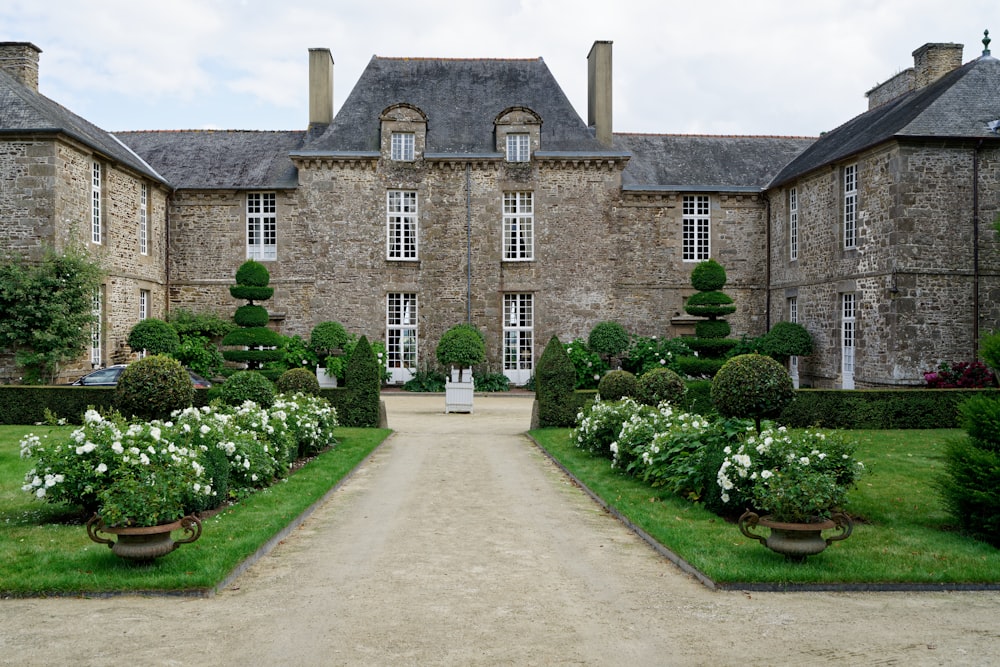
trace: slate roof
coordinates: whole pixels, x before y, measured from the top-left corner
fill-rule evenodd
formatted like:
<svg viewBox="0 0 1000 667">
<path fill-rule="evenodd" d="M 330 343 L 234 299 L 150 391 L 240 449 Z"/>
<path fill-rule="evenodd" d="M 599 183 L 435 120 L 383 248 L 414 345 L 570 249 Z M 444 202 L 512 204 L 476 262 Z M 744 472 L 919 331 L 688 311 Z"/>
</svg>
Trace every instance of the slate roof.
<svg viewBox="0 0 1000 667">
<path fill-rule="evenodd" d="M 816 141 L 815 138 L 800 137 L 632 134 L 614 134 L 613 144 L 615 148 L 630 152 L 632 156 L 622 174 L 623 190 L 720 191 L 762 191 L 776 174 L 787 164 Z"/>
<path fill-rule="evenodd" d="M 860 115 L 824 135 L 813 145 L 779 172 L 768 187 L 775 187 L 795 179 L 819 167 L 842 160 L 854 154 L 892 139 L 922 139 L 926 138 L 959 139 L 979 138 L 996 140 L 1000 137 L 987 127 L 987 123 L 1000 119 L 1000 61 L 990 56 L 982 56 L 952 71 L 929 85 L 901 96 L 881 106 Z"/>
<path fill-rule="evenodd" d="M 64 134 L 96 151 L 153 179 L 162 182 L 164 178 L 112 135 L 36 91 L 26 86 L 6 72 L 0 70 L 0 134 Z"/>
<path fill-rule="evenodd" d="M 529 107 L 542 118 L 541 151 L 564 151 L 600 154 L 606 152 L 574 109 L 542 59 L 431 59 L 389 58 L 374 56 L 332 122 L 323 133 L 307 143 L 301 152 L 379 152 L 380 113 L 392 104 L 407 103 L 420 108 L 427 116 L 427 136 L 426 155 L 497 155 L 493 121 L 504 110 L 517 106 Z"/>
<path fill-rule="evenodd" d="M 151 131 L 121 132 L 116 135 L 165 177 L 172 187 L 191 189 L 284 189 L 298 187 L 297 172 L 288 154 L 300 147 L 306 135 L 304 131 L 191 130 L 187 131 Z"/>
</svg>

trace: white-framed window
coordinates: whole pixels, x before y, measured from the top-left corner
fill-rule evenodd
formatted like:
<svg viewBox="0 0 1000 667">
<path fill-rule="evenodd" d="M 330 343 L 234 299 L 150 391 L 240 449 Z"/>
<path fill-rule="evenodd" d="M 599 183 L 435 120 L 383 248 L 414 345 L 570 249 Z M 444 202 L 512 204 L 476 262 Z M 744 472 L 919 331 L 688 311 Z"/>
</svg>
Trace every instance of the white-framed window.
<svg viewBox="0 0 1000 667">
<path fill-rule="evenodd" d="M 261 261 L 271 261 L 276 260 L 276 193 L 247 193 L 247 247 L 246 258 Z"/>
<path fill-rule="evenodd" d="M 506 158 L 508 162 L 528 162 L 530 159 L 530 136 L 526 133 L 510 133 L 506 135 Z"/>
<path fill-rule="evenodd" d="M 856 338 L 856 297 L 854 293 L 845 293 L 841 295 L 842 313 L 841 324 L 842 362 L 842 389 L 854 389 L 854 381 Z"/>
<path fill-rule="evenodd" d="M 140 289 L 139 292 L 139 311 L 138 315 L 140 321 L 149 318 L 149 313 L 150 299 L 151 295 L 149 290 Z"/>
<path fill-rule="evenodd" d="M 394 161 L 413 161 L 415 153 L 415 133 L 393 132 L 390 139 L 390 159 Z"/>
<path fill-rule="evenodd" d="M 533 260 L 533 192 L 509 192 L 503 194 L 503 260 L 508 261 L 518 261 Z"/>
<path fill-rule="evenodd" d="M 94 319 L 91 329 L 90 361 L 93 368 L 97 368 L 101 366 L 103 362 L 102 326 L 103 316 L 103 299 L 100 291 L 97 291 L 92 298 L 92 312 Z"/>
<path fill-rule="evenodd" d="M 92 166 L 91 201 L 92 205 L 92 242 L 96 244 L 102 244 L 102 167 L 99 162 L 93 161 Z"/>
<path fill-rule="evenodd" d="M 503 364 L 504 374 L 515 384 L 524 384 L 529 380 L 533 369 L 533 328 L 534 312 L 533 295 L 528 292 L 518 294 L 504 294 L 503 299 Z"/>
<path fill-rule="evenodd" d="M 417 191 L 408 191 L 390 190 L 387 194 L 387 259 L 394 260 L 416 260 L 418 256 L 418 202 Z"/>
<path fill-rule="evenodd" d="M 789 191 L 789 259 L 794 262 L 798 257 L 798 209 L 797 188 L 793 187 Z"/>
<path fill-rule="evenodd" d="M 703 261 L 710 258 L 710 198 L 706 195 L 684 195 L 682 202 L 682 261 Z"/>
<path fill-rule="evenodd" d="M 788 317 L 788 321 L 792 323 L 798 323 L 799 319 L 797 297 L 793 296 L 788 298 L 787 303 Z M 789 359 L 789 368 L 790 374 L 793 380 L 793 386 L 797 389 L 799 385 L 798 364 L 798 356 L 791 356 Z"/>
<path fill-rule="evenodd" d="M 845 166 L 843 173 L 843 197 L 844 249 L 857 248 L 857 219 L 858 195 L 857 164 Z"/>
<path fill-rule="evenodd" d="M 393 382 L 404 382 L 411 378 L 417 367 L 418 315 L 417 295 L 413 293 L 388 293 L 386 300 L 386 336 L 387 358 L 386 363 Z"/>
<path fill-rule="evenodd" d="M 139 250 L 141 255 L 148 255 L 148 185 L 144 183 L 140 185 L 139 227 L 138 232 Z"/>
</svg>

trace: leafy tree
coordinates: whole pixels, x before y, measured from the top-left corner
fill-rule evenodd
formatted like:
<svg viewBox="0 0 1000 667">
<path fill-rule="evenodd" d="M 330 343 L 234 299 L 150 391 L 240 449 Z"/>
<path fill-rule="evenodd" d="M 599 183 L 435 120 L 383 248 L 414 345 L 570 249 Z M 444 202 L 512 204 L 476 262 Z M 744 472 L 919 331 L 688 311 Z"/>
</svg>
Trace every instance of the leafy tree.
<svg viewBox="0 0 1000 667">
<path fill-rule="evenodd" d="M 621 324 L 613 321 L 604 321 L 597 324 L 593 327 L 589 334 L 587 343 L 590 350 L 599 354 L 610 366 L 612 358 L 622 353 L 628 348 L 630 340 L 629 334 Z"/>
<path fill-rule="evenodd" d="M 442 336 L 436 349 L 436 355 L 439 362 L 445 366 L 469 367 L 481 363 L 485 360 L 485 344 L 483 334 L 471 324 L 462 323 L 449 328 Z"/>
<path fill-rule="evenodd" d="M 60 253 L 48 250 L 39 262 L 31 263 L 15 257 L 6 257 L 0 267 L 0 346 L 14 352 L 16 363 L 24 369 L 25 383 L 53 382 L 61 364 L 79 358 L 90 344 L 92 327 L 95 321 L 93 312 L 94 298 L 100 288 L 103 273 L 98 264 L 79 251 Z"/>
<path fill-rule="evenodd" d="M 776 417 L 794 397 L 793 383 L 786 369 L 774 359 L 760 354 L 745 354 L 733 358 L 726 362 L 714 377 L 711 390 L 711 397 L 720 414 L 727 417 L 754 418 L 757 432 L 761 432 L 761 418 Z"/>
<path fill-rule="evenodd" d="M 128 345 L 133 351 L 138 352 L 145 350 L 151 355 L 162 354 L 173 354 L 180 344 L 180 339 L 175 329 L 165 321 L 155 318 L 148 318 L 138 322 L 130 331 L 127 340 Z"/>
</svg>

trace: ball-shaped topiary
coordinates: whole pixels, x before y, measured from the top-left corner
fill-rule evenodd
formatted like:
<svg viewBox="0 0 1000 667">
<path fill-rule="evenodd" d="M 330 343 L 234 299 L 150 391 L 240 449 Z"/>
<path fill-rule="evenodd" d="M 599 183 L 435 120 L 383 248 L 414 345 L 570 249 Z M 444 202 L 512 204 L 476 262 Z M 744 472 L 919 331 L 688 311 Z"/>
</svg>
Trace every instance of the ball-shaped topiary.
<svg viewBox="0 0 1000 667">
<path fill-rule="evenodd" d="M 618 355 L 628 348 L 630 341 L 629 334 L 621 324 L 613 321 L 604 321 L 595 325 L 590 332 L 588 338 L 588 347 L 594 352 L 607 357 Z"/>
<path fill-rule="evenodd" d="M 138 352 L 144 350 L 151 355 L 164 354 L 170 354 L 176 351 L 180 344 L 179 336 L 175 329 L 165 321 L 154 318 L 147 318 L 134 325 L 128 334 L 127 343 L 132 350 Z"/>
<path fill-rule="evenodd" d="M 279 393 L 300 393 L 314 395 L 319 395 L 320 391 L 320 386 L 315 373 L 305 368 L 294 368 L 286 371 L 279 377 L 275 384 Z"/>
<path fill-rule="evenodd" d="M 723 266 L 713 259 L 709 259 L 698 263 L 692 271 L 691 278 L 691 284 L 698 291 L 703 292 L 720 290 L 724 286 L 727 281 L 727 275 Z"/>
<path fill-rule="evenodd" d="M 785 368 L 772 358 L 757 354 L 747 354 L 734 357 L 726 362 L 714 377 L 711 392 L 712 400 L 720 414 L 731 417 L 753 418 L 759 433 L 761 418 L 776 417 L 794 397 L 793 382 Z"/>
<path fill-rule="evenodd" d="M 127 416 L 134 416 L 145 420 L 166 419 L 173 411 L 191 406 L 194 395 L 193 383 L 188 373 L 177 360 L 163 355 L 154 355 L 139 360 L 126 367 L 119 376 L 115 394 L 116 404 L 120 412 Z"/>
<path fill-rule="evenodd" d="M 254 260 L 246 260 L 237 270 L 235 276 L 237 284 L 258 287 L 266 287 L 269 283 L 269 272 L 265 265 Z"/>
<path fill-rule="evenodd" d="M 612 370 L 605 374 L 601 379 L 598 385 L 598 393 L 602 400 L 612 401 L 619 400 L 626 397 L 637 397 L 639 390 L 639 385 L 635 375 L 627 371 L 621 370 Z"/>
<path fill-rule="evenodd" d="M 458 324 L 448 329 L 443 335 L 437 346 L 436 355 L 439 362 L 446 366 L 469 367 L 481 363 L 485 360 L 485 343 L 483 334 L 476 328 L 470 324 Z"/>
<path fill-rule="evenodd" d="M 687 390 L 687 386 L 679 375 L 671 369 L 662 367 L 652 369 L 638 378 L 638 398 L 643 404 L 655 406 L 665 401 L 677 405 Z"/>
<path fill-rule="evenodd" d="M 258 327 L 263 327 L 268 324 L 269 318 L 267 309 L 262 306 L 249 304 L 238 307 L 234 314 L 233 320 L 238 326 L 247 328 Z"/>
<path fill-rule="evenodd" d="M 222 386 L 219 393 L 221 399 L 227 404 L 235 406 L 241 405 L 248 400 L 252 401 L 265 408 L 273 405 L 275 398 L 275 387 L 273 383 L 260 373 L 255 371 L 238 371 L 228 378 Z"/>
<path fill-rule="evenodd" d="M 343 325 L 335 321 L 325 321 L 316 325 L 310 333 L 309 346 L 319 359 L 323 360 L 332 354 L 334 350 L 342 349 L 349 340 L 349 336 Z"/>
<path fill-rule="evenodd" d="M 807 356 L 813 353 L 813 344 L 811 335 L 802 324 L 784 321 L 775 324 L 761 339 L 760 343 L 762 352 L 781 362 L 785 361 L 791 356 Z"/>
</svg>

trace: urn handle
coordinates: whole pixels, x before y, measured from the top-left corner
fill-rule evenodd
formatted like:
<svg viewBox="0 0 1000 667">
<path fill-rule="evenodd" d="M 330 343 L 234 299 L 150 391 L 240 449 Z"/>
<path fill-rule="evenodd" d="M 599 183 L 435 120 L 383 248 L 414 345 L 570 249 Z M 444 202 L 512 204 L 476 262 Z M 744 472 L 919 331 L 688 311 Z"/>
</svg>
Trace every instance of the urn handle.
<svg viewBox="0 0 1000 667">
<path fill-rule="evenodd" d="M 174 540 L 174 544 L 181 544 L 194 542 L 200 537 L 202 530 L 202 524 L 199 518 L 193 515 L 186 515 L 181 521 L 181 528 L 185 535 L 185 537 Z"/>
<path fill-rule="evenodd" d="M 108 545 L 110 549 L 114 544 L 113 540 L 100 536 L 99 533 L 104 527 L 104 523 L 99 517 L 97 513 L 96 513 L 86 522 L 86 531 L 91 540 L 97 543 Z"/>
<path fill-rule="evenodd" d="M 753 533 L 750 529 L 758 525 L 759 515 L 753 512 L 748 510 L 739 518 L 738 523 L 741 532 L 747 537 L 758 540 L 762 544 L 766 544 L 766 537 Z"/>
<path fill-rule="evenodd" d="M 841 512 L 834 512 L 830 517 L 832 521 L 836 524 L 835 530 L 839 531 L 837 534 L 827 537 L 825 541 L 828 545 L 835 541 L 843 540 L 849 537 L 853 530 L 853 521 L 848 514 Z"/>
</svg>

